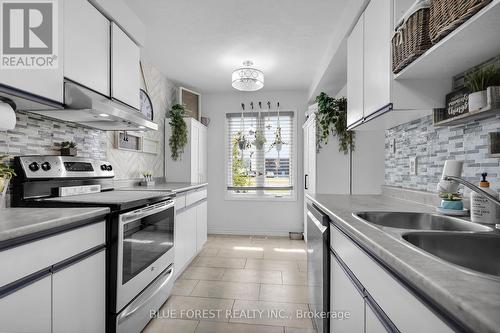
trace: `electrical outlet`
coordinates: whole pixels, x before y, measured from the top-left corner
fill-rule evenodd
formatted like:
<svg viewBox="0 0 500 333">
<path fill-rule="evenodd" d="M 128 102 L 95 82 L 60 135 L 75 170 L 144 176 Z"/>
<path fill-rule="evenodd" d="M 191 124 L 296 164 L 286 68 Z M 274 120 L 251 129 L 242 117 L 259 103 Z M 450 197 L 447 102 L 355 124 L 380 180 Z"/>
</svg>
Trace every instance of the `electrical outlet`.
<svg viewBox="0 0 500 333">
<path fill-rule="evenodd" d="M 409 163 L 410 175 L 417 175 L 417 157 L 410 157 L 409 159 Z"/>
</svg>

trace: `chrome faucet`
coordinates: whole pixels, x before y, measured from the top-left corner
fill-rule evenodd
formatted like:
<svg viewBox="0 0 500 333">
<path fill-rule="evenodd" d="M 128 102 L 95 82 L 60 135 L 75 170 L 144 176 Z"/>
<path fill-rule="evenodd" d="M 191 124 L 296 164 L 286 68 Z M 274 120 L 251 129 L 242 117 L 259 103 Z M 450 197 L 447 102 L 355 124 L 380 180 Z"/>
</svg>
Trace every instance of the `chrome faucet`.
<svg viewBox="0 0 500 333">
<path fill-rule="evenodd" d="M 444 175 L 441 179 L 449 181 L 454 181 L 461 184 L 475 192 L 481 195 L 486 197 L 491 201 L 497 205 L 500 206 L 500 200 L 494 196 L 475 185 L 459 177 L 453 176 L 448 176 Z"/>
</svg>

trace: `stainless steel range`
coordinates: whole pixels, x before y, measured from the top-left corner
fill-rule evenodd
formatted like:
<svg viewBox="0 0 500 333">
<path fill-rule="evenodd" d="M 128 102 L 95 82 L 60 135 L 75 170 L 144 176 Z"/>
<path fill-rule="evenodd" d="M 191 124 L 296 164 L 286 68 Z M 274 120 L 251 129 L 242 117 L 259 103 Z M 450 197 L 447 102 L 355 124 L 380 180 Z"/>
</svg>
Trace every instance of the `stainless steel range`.
<svg viewBox="0 0 500 333">
<path fill-rule="evenodd" d="M 15 166 L 18 176 L 14 182 L 13 195 L 13 206 L 50 207 L 107 206 L 111 211 L 107 223 L 107 297 L 108 309 L 107 318 L 109 332 L 140 332 L 150 319 L 151 310 L 157 311 L 169 296 L 173 285 L 175 194 L 167 192 L 141 191 L 121 191 L 113 189 L 114 170 L 109 162 L 83 158 L 60 156 L 23 156 L 15 158 Z"/>
</svg>

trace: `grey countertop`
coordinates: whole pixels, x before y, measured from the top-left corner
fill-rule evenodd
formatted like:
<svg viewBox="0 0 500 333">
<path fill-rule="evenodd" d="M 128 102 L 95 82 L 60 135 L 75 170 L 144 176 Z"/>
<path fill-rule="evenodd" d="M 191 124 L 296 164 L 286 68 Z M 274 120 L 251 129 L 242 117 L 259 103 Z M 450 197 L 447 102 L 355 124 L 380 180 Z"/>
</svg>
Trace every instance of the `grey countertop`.
<svg viewBox="0 0 500 333">
<path fill-rule="evenodd" d="M 120 190 L 131 190 L 152 191 L 171 191 L 177 193 L 177 194 L 188 191 L 207 186 L 208 183 L 200 183 L 178 182 L 169 182 L 165 183 L 158 183 L 153 186 L 144 186 L 138 185 L 128 186 L 115 189 Z"/>
<path fill-rule="evenodd" d="M 38 234 L 49 234 L 52 229 L 61 230 L 74 224 L 86 220 L 102 217 L 109 213 L 109 208 L 8 208 L 0 210 L 0 248 L 8 242 L 10 244 L 17 239 L 25 239 L 30 236 L 34 236 Z"/>
<path fill-rule="evenodd" d="M 500 332 L 500 279 L 483 275 L 474 274 L 467 270 L 451 264 L 444 264 L 433 257 L 405 244 L 403 240 L 390 233 L 387 229 L 376 227 L 353 217 L 352 213 L 358 211 L 395 211 L 434 212 L 434 207 L 380 195 L 327 195 L 317 194 L 307 196 L 348 234 L 371 253 L 377 257 L 407 282 L 455 318 L 457 318 L 474 332 Z"/>
</svg>

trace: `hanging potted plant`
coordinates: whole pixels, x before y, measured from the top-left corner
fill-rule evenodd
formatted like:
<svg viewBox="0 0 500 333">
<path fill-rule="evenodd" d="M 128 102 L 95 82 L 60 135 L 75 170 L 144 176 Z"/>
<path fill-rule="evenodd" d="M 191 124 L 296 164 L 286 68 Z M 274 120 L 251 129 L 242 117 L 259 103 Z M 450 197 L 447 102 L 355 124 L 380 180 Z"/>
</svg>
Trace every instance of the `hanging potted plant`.
<svg viewBox="0 0 500 333">
<path fill-rule="evenodd" d="M 282 148 L 282 145 L 286 145 L 287 143 L 283 141 L 281 133 L 281 128 L 279 127 L 278 126 L 275 132 L 275 138 L 273 142 L 272 142 L 270 146 L 269 151 L 275 148 L 277 152 L 280 152 Z"/>
<path fill-rule="evenodd" d="M 252 144 L 256 147 L 257 150 L 259 150 L 263 149 L 264 145 L 267 141 L 264 134 L 262 130 L 256 130 L 255 135 L 255 139 Z"/>
<path fill-rule="evenodd" d="M 469 107 L 469 112 L 477 111 L 487 106 L 487 88 L 493 86 L 500 85 L 500 68 L 493 65 L 468 74 L 465 78 L 465 84 L 469 91 L 468 101 Z"/>
<path fill-rule="evenodd" d="M 61 156 L 76 156 L 77 154 L 77 152 L 76 143 L 72 141 L 65 141 L 60 143 L 60 152 Z"/>
<path fill-rule="evenodd" d="M 7 155 L 1 155 L 0 158 L 0 208 L 4 208 L 6 205 L 6 194 L 10 179 L 16 175 L 14 171 L 8 164 L 4 162 L 8 157 Z"/>
<path fill-rule="evenodd" d="M 346 154 L 351 150 L 353 151 L 355 146 L 354 142 L 355 136 L 355 132 L 347 130 L 347 99 L 343 97 L 336 99 L 327 95 L 327 94 L 323 92 L 315 98 L 318 105 L 318 111 L 316 112 L 317 122 L 317 150 L 319 151 L 323 145 L 327 145 L 330 134 L 337 137 L 339 144 L 339 150 L 345 154 Z"/>
<path fill-rule="evenodd" d="M 185 121 L 183 117 L 185 114 L 185 107 L 179 104 L 174 104 L 169 112 L 170 119 L 169 124 L 172 130 L 172 133 L 169 139 L 169 144 L 171 151 L 171 158 L 175 161 L 180 160 L 181 156 L 184 151 L 184 148 L 188 141 L 187 134 L 187 126 Z"/>
<path fill-rule="evenodd" d="M 242 131 L 238 131 L 236 135 L 235 134 L 235 139 L 238 144 L 239 149 L 242 150 L 242 151 L 251 147 L 251 144 L 247 139 L 245 135 Z"/>
</svg>

